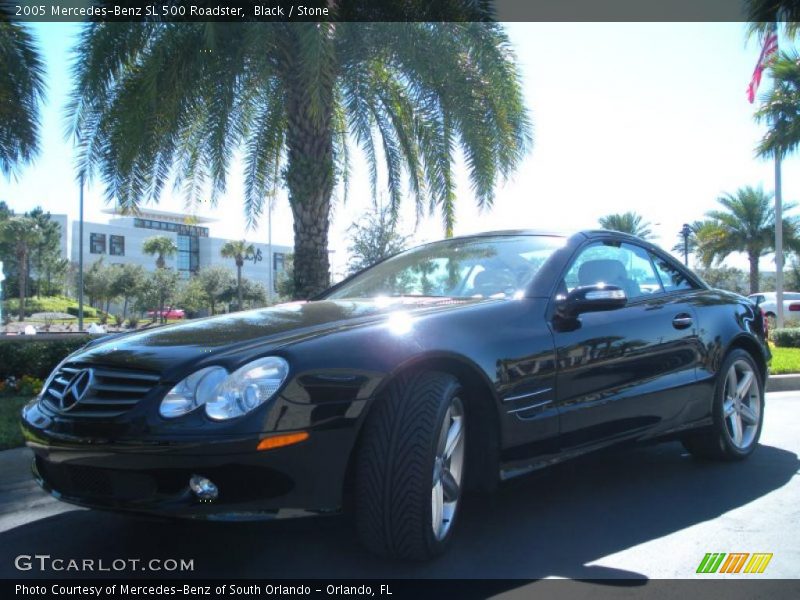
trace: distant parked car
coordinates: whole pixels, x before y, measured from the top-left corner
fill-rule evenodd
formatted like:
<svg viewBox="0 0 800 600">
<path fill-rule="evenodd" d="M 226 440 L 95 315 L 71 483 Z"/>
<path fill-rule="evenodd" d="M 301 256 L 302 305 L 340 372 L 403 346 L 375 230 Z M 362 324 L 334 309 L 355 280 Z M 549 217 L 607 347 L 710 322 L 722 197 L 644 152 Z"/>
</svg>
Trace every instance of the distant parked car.
<svg viewBox="0 0 800 600">
<path fill-rule="evenodd" d="M 777 316 L 777 301 L 775 292 L 763 292 L 749 295 L 748 298 L 761 309 L 770 321 L 770 325 L 774 326 L 774 321 Z M 800 319 L 800 293 L 796 292 L 786 291 L 783 294 L 784 318 L 796 318 Z"/>
<path fill-rule="evenodd" d="M 152 317 L 157 316 L 162 316 L 167 319 L 181 319 L 185 318 L 185 311 L 182 309 L 171 308 L 167 308 L 162 311 L 152 310 L 148 312 L 148 316 Z"/>
</svg>

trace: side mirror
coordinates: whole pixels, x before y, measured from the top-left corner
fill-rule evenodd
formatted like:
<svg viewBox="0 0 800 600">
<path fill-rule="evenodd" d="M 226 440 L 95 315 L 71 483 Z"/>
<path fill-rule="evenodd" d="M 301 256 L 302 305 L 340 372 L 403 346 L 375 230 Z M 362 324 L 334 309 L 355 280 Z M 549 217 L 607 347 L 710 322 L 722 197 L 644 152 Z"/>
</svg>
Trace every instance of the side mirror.
<svg viewBox="0 0 800 600">
<path fill-rule="evenodd" d="M 611 285 L 594 285 L 575 288 L 565 297 L 561 300 L 559 308 L 564 317 L 575 317 L 583 313 L 614 310 L 624 307 L 627 302 L 626 294 L 621 288 Z"/>
</svg>

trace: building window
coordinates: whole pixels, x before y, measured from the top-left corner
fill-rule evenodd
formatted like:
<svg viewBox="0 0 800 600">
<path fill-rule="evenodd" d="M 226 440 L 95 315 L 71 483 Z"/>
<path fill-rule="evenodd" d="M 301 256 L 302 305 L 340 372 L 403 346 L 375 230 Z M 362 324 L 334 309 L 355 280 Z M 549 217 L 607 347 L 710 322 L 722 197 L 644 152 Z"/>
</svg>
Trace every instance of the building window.
<svg viewBox="0 0 800 600">
<path fill-rule="evenodd" d="M 273 268 L 276 273 L 282 273 L 285 269 L 285 253 L 273 253 Z"/>
<path fill-rule="evenodd" d="M 178 235 L 177 240 L 178 251 L 177 258 L 177 264 L 179 272 L 184 276 L 191 273 L 196 273 L 199 268 L 199 241 L 197 237 L 193 236 Z"/>
<path fill-rule="evenodd" d="M 135 227 L 175 232 L 181 235 L 193 237 L 208 237 L 209 233 L 208 228 L 170 222 L 166 222 L 137 218 L 133 221 Z"/>
<path fill-rule="evenodd" d="M 110 254 L 117 256 L 125 256 L 125 240 L 124 236 L 114 235 L 110 235 Z"/>
<path fill-rule="evenodd" d="M 90 253 L 95 254 L 106 254 L 106 234 L 90 233 Z"/>
</svg>

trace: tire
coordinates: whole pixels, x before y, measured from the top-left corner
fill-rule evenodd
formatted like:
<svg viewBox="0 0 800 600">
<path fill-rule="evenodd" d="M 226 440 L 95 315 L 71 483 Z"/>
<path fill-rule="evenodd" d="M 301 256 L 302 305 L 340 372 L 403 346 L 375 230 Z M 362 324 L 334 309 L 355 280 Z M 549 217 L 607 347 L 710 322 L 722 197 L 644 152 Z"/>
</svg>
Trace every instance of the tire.
<svg viewBox="0 0 800 600">
<path fill-rule="evenodd" d="M 708 428 L 689 434 L 681 440 L 684 446 L 693 456 L 718 460 L 742 460 L 751 454 L 757 445 L 763 424 L 764 406 L 764 386 L 760 372 L 751 355 L 742 349 L 733 349 L 724 360 L 717 377 L 712 408 L 713 425 Z M 742 390 L 738 396 L 731 394 L 730 390 L 735 386 Z"/>
<path fill-rule="evenodd" d="M 451 539 L 461 502 L 466 444 L 466 418 L 459 381 L 449 374 L 432 371 L 422 371 L 400 376 L 376 402 L 368 414 L 357 457 L 356 472 L 356 526 L 360 540 L 368 550 L 380 556 L 413 560 L 427 560 L 442 553 Z"/>
</svg>

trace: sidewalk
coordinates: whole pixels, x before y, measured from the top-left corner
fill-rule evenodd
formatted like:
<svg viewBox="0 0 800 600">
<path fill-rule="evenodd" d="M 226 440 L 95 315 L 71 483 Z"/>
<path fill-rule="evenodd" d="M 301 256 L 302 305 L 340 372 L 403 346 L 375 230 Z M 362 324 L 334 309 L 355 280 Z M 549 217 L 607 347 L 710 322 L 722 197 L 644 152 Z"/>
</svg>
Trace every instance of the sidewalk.
<svg viewBox="0 0 800 600">
<path fill-rule="evenodd" d="M 0 532 L 8 530 L 35 519 L 41 519 L 70 510 L 81 510 L 81 509 L 58 501 L 43 492 L 33 480 L 30 468 L 33 454 L 29 448 L 17 448 L 0 452 L 0 510 Z"/>
<path fill-rule="evenodd" d="M 788 374 L 784 375 L 770 375 L 767 382 L 767 392 L 772 392 L 795 391 L 800 390 L 800 374 Z"/>
</svg>

